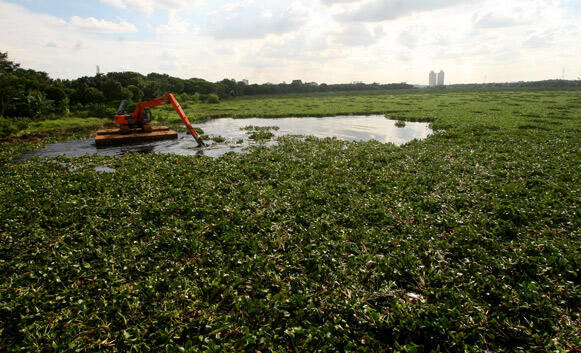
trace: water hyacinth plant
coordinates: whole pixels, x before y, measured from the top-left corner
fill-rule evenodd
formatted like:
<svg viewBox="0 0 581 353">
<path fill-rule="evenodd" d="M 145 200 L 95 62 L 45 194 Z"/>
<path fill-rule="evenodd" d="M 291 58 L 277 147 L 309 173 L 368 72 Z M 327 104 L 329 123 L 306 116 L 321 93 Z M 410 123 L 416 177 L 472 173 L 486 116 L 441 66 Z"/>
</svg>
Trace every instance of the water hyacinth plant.
<svg viewBox="0 0 581 353">
<path fill-rule="evenodd" d="M 0 349 L 10 351 L 270 351 L 421 352 L 426 351 L 473 352 L 572 352 L 579 349 L 581 241 L 580 235 L 581 155 L 581 91 L 458 90 L 391 94 L 292 96 L 221 101 L 211 115 L 233 110 L 264 117 L 274 105 L 273 114 L 318 114 L 375 111 L 409 121 L 429 119 L 438 131 L 425 140 L 411 142 L 401 147 L 390 144 L 286 136 L 278 139 L 278 146 L 254 145 L 247 154 L 229 153 L 219 158 L 157 154 L 127 154 L 120 157 L 93 156 L 12 161 L 22 150 L 39 146 L 7 141 L 0 143 Z M 97 165 L 115 169 L 110 174 L 96 171 Z"/>
</svg>

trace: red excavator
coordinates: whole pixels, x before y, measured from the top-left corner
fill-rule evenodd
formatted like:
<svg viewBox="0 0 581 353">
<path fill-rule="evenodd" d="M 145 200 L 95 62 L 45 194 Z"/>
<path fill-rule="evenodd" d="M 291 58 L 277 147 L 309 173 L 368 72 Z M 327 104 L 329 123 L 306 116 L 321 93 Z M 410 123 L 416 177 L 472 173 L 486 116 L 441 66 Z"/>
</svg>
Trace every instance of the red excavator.
<svg viewBox="0 0 581 353">
<path fill-rule="evenodd" d="M 157 106 L 171 104 L 180 117 L 182 121 L 199 146 L 205 146 L 201 138 L 194 129 L 184 112 L 172 93 L 169 93 L 152 100 L 138 103 L 132 114 L 125 114 L 126 100 L 122 101 L 115 116 L 115 122 L 121 125 L 119 129 L 108 129 L 98 130 L 95 140 L 97 146 L 116 145 L 134 143 L 154 141 L 177 138 L 177 133 L 164 126 L 152 126 L 150 109 Z"/>
</svg>

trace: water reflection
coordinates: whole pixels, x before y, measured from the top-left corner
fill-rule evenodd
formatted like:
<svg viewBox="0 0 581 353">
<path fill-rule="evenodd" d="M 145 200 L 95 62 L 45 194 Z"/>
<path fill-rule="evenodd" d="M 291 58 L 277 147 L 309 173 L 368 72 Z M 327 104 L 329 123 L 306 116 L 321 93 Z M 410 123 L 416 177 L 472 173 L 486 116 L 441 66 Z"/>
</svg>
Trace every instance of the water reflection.
<svg viewBox="0 0 581 353">
<path fill-rule="evenodd" d="M 70 141 L 48 145 L 43 149 L 26 153 L 20 158 L 27 159 L 34 156 L 53 157 L 64 155 L 74 157 L 97 154 L 107 156 L 115 156 L 130 153 L 169 153 L 183 155 L 194 155 L 201 154 L 213 157 L 218 157 L 228 152 L 245 153 L 245 148 L 256 143 L 248 138 L 249 132 L 241 129 L 250 125 L 263 127 L 268 126 L 278 126 L 279 130 L 270 130 L 275 136 L 273 140 L 263 143 L 268 146 L 276 144 L 275 138 L 284 135 L 309 135 L 319 137 L 336 137 L 343 140 L 360 141 L 376 140 L 385 143 L 389 142 L 399 145 L 415 139 L 424 139 L 432 132 L 427 123 L 413 122 L 406 122 L 406 126 L 402 128 L 396 127 L 395 120 L 386 119 L 383 115 L 373 115 L 371 116 L 344 116 L 317 118 L 260 118 L 240 119 L 224 118 L 211 120 L 196 125 L 204 130 L 205 134 L 211 136 L 221 136 L 227 140 L 220 143 L 207 141 L 209 147 L 199 148 L 191 136 L 184 133 L 180 133 L 177 140 L 161 141 L 143 144 L 101 148 L 97 148 L 93 139 Z"/>
</svg>

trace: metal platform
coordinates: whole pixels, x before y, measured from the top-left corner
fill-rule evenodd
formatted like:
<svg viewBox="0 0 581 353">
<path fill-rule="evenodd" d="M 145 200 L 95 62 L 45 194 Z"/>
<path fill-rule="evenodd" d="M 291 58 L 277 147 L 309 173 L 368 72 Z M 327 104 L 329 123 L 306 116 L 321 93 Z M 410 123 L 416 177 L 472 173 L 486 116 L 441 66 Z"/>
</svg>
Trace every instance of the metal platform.
<svg viewBox="0 0 581 353">
<path fill-rule="evenodd" d="M 98 147 L 118 145 L 129 144 L 133 144 L 147 142 L 173 139 L 177 139 L 178 135 L 176 131 L 171 130 L 165 126 L 153 126 L 151 132 L 136 131 L 126 132 L 121 131 L 121 129 L 102 129 L 97 131 L 97 135 L 95 138 L 95 142 Z"/>
</svg>

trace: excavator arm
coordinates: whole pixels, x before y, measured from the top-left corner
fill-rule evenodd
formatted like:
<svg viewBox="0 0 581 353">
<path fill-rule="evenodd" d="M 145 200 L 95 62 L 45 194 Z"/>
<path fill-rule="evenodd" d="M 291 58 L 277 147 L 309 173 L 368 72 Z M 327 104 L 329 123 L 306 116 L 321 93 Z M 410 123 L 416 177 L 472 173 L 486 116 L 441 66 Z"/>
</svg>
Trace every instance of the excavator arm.
<svg viewBox="0 0 581 353">
<path fill-rule="evenodd" d="M 125 125 L 143 125 L 143 121 L 146 109 L 152 108 L 158 106 L 171 104 L 190 133 L 195 139 L 199 146 L 205 146 L 204 142 L 195 130 L 178 102 L 172 93 L 168 93 L 163 96 L 156 98 L 152 100 L 138 103 L 133 113 L 131 114 L 123 114 L 124 106 L 122 102 L 117 115 L 115 115 L 115 121 L 120 124 Z"/>
<path fill-rule="evenodd" d="M 197 133 L 191 124 L 185 113 L 179 104 L 179 103 L 171 93 L 170 93 L 166 95 L 169 101 L 173 107 L 180 117 L 180 118 L 190 133 L 195 139 L 199 146 L 206 146 L 201 138 Z"/>
</svg>

